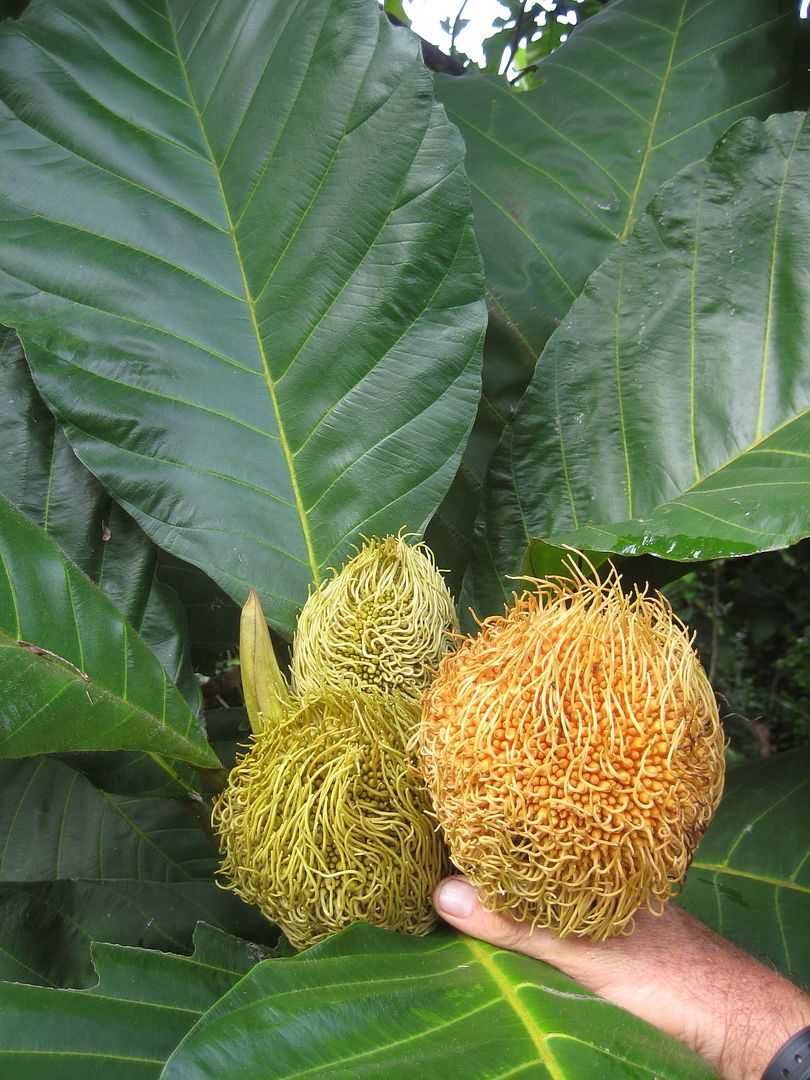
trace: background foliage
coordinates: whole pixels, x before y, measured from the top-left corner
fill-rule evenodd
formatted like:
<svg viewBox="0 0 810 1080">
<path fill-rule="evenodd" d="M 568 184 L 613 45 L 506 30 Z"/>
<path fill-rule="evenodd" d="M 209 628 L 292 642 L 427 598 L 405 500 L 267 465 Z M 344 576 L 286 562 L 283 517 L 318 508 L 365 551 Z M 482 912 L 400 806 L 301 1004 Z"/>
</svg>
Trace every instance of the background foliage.
<svg viewBox="0 0 810 1080">
<path fill-rule="evenodd" d="M 718 696 L 724 727 L 736 752 L 747 757 L 765 756 L 810 742 L 810 642 L 807 637 L 810 618 L 810 544 L 805 540 L 789 549 L 760 555 L 754 558 L 719 561 L 691 571 L 665 589 L 678 612 L 697 634 L 697 645 Z"/>
<path fill-rule="evenodd" d="M 795 978 L 810 981 L 806 747 L 808 702 L 807 545 L 718 563 L 713 556 L 789 546 L 809 534 L 806 418 L 810 413 L 807 174 L 806 66 L 795 58 L 796 8 L 785 0 L 625 0 L 576 6 L 584 22 L 559 49 L 536 4 L 515 5 L 489 47 L 488 72 L 431 76 L 408 30 L 391 28 L 370 0 L 39 0 L 0 25 L 0 632 L 0 1059 L 18 1077 L 179 1077 L 371 1073 L 380 1068 L 489 1077 L 525 1069 L 539 1076 L 703 1077 L 711 1071 L 677 1044 L 542 966 L 443 931 L 421 941 L 358 926 L 298 957 L 260 916 L 217 886 L 208 805 L 247 729 L 228 655 L 247 586 L 260 589 L 283 661 L 305 591 L 365 533 L 425 528 L 457 591 L 483 615 L 500 607 L 515 573 L 555 570 L 565 541 L 619 557 L 626 576 L 669 585 L 675 605 L 692 622 L 721 699 L 736 758 L 719 813 L 700 847 L 680 900 L 703 919 Z M 525 74 L 516 88 L 496 73 L 505 47 Z"/>
</svg>

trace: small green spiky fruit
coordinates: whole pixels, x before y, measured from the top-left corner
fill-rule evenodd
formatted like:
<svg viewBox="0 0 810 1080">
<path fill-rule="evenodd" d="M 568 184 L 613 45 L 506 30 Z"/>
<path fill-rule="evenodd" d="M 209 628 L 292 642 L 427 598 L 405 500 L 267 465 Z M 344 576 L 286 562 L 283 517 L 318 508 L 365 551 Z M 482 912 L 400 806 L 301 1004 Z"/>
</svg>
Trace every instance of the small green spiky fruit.
<svg viewBox="0 0 810 1080">
<path fill-rule="evenodd" d="M 410 544 L 405 536 L 389 536 L 383 539 L 370 539 L 342 569 L 310 595 L 300 614 L 293 647 L 292 670 L 293 691 L 298 695 L 313 692 L 337 679 L 364 690 L 398 691 L 418 697 L 431 680 L 453 634 L 459 631 L 453 600 L 429 550 L 424 544 Z"/>
<path fill-rule="evenodd" d="M 433 928 L 436 918 L 430 901 L 434 887 L 450 869 L 445 848 L 429 814 L 430 802 L 406 744 L 413 739 L 419 720 L 419 702 L 407 695 L 371 693 L 349 687 L 325 690 L 280 703 L 277 719 L 254 734 L 249 750 L 237 760 L 227 785 L 214 806 L 213 823 L 225 855 L 220 869 L 232 889 L 280 927 L 296 947 L 305 948 L 357 920 L 421 936 Z"/>
</svg>

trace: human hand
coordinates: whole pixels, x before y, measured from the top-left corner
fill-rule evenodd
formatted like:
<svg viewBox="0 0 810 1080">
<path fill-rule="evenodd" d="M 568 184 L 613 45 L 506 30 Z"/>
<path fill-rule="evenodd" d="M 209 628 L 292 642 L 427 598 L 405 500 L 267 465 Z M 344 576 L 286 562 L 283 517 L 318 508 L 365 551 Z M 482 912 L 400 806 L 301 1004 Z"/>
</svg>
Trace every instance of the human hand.
<svg viewBox="0 0 810 1080">
<path fill-rule="evenodd" d="M 810 998 L 785 978 L 749 956 L 674 904 L 668 904 L 660 917 L 645 911 L 636 916 L 634 934 L 596 943 L 572 936 L 562 939 L 547 930 L 531 930 L 527 924 L 485 911 L 468 881 L 461 876 L 443 880 L 433 897 L 436 910 L 447 922 L 469 935 L 550 963 L 587 988 L 672 1035 L 709 1061 L 724 1080 L 758 1080 L 773 1056 L 790 1037 L 810 1022 Z"/>
</svg>

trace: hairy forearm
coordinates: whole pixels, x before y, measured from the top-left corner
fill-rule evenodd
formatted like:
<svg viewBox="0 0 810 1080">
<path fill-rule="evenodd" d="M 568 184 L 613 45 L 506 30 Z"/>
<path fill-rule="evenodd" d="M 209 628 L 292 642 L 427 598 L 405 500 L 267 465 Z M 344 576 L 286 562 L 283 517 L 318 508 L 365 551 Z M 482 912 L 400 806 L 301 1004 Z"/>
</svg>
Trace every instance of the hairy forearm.
<svg viewBox="0 0 810 1080">
<path fill-rule="evenodd" d="M 596 944 L 572 936 L 561 940 L 549 931 L 530 931 L 525 924 L 484 912 L 474 897 L 467 915 L 453 915 L 438 902 L 440 912 L 452 923 L 472 935 L 532 955 L 554 965 L 586 987 L 679 1039 L 714 1065 L 723 1080 L 758 1080 L 771 1058 L 791 1035 L 810 1023 L 810 998 L 786 979 L 731 944 L 672 903 L 660 917 L 645 912 L 637 915 L 635 933 Z M 456 883 L 457 899 L 464 900 L 464 882 Z"/>
<path fill-rule="evenodd" d="M 676 1037 L 710 1061 L 725 1080 L 758 1080 L 773 1055 L 793 1033 L 810 1023 L 810 999 L 786 979 L 738 949 L 675 905 L 669 905 L 661 917 L 640 913 L 634 935 L 594 945 L 581 940 L 544 943 L 548 961 L 556 951 L 560 967 L 583 984 Z"/>
</svg>

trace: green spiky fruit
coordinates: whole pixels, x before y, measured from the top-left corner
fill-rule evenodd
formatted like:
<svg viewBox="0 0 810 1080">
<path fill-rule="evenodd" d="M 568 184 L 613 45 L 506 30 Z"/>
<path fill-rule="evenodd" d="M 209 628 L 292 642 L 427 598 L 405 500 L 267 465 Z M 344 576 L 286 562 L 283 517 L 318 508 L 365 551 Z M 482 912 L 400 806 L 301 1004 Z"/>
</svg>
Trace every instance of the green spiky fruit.
<svg viewBox="0 0 810 1080">
<path fill-rule="evenodd" d="M 215 804 L 212 820 L 225 856 L 220 869 L 231 888 L 284 930 L 295 947 L 305 948 L 357 920 L 418 935 L 429 932 L 436 920 L 431 901 L 432 890 L 449 869 L 444 845 L 429 814 L 430 803 L 406 746 L 418 726 L 419 706 L 413 698 L 399 694 L 385 695 L 344 687 L 284 701 L 277 720 L 254 735 L 249 750 L 237 760 L 227 785 Z"/>
<path fill-rule="evenodd" d="M 369 540 L 341 570 L 310 595 L 300 615 L 293 648 L 292 675 L 294 692 L 300 695 L 318 690 L 336 679 L 365 690 L 396 691 L 418 696 L 429 683 L 458 626 L 454 603 L 429 549 L 423 544 L 411 544 L 403 535 Z"/>
</svg>

